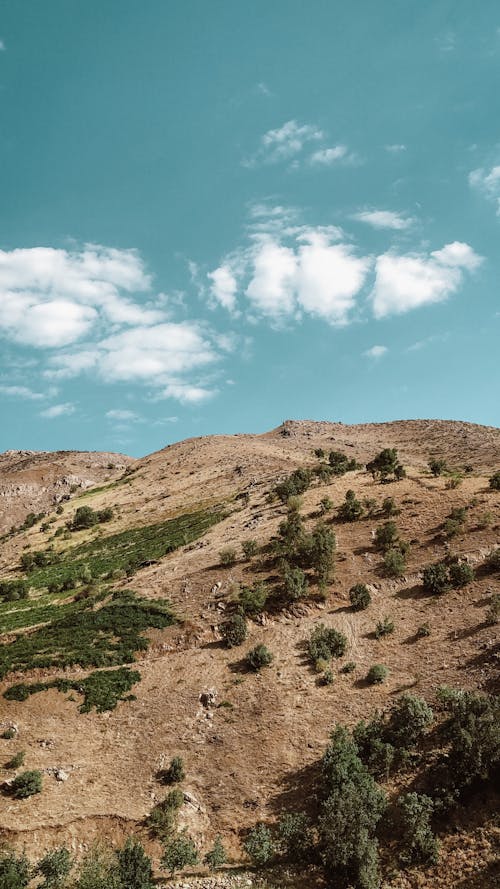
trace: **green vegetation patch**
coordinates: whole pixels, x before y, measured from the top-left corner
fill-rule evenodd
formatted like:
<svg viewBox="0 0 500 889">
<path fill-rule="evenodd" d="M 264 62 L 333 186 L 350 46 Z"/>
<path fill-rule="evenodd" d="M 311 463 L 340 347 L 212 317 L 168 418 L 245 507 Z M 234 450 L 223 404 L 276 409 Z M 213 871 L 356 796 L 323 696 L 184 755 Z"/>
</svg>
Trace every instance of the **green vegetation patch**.
<svg viewBox="0 0 500 889">
<path fill-rule="evenodd" d="M 71 680 L 60 678 L 51 681 L 30 684 L 20 683 L 9 687 L 4 693 L 4 697 L 8 700 L 24 701 L 33 694 L 53 688 L 65 693 L 72 689 L 85 697 L 79 709 L 81 713 L 90 712 L 94 707 L 98 713 L 115 709 L 119 701 L 136 699 L 134 695 L 127 694 L 135 683 L 141 680 L 140 672 L 124 667 L 114 670 L 93 672 L 86 678 L 82 680 Z"/>
<path fill-rule="evenodd" d="M 164 600 L 147 600 L 128 592 L 115 594 L 111 600 L 97 609 L 95 600 L 83 600 L 80 611 L 70 612 L 46 625 L 25 634 L 19 634 L 10 642 L 0 647 L 0 678 L 13 670 L 25 671 L 30 669 L 79 665 L 83 667 L 103 667 L 119 665 L 132 662 L 136 651 L 148 649 L 148 640 L 140 634 L 148 628 L 166 628 L 175 621 L 168 602 Z"/>
<path fill-rule="evenodd" d="M 60 561 L 33 570 L 27 576 L 28 585 L 32 588 L 56 587 L 57 585 L 68 588 L 73 580 L 75 584 L 89 570 L 92 578 L 99 578 L 117 571 L 125 571 L 130 574 L 147 564 L 160 558 L 180 547 L 189 543 L 203 534 L 212 526 L 227 516 L 223 511 L 203 510 L 192 514 L 187 514 L 161 523 L 124 530 L 119 533 L 85 542 L 60 554 Z"/>
</svg>

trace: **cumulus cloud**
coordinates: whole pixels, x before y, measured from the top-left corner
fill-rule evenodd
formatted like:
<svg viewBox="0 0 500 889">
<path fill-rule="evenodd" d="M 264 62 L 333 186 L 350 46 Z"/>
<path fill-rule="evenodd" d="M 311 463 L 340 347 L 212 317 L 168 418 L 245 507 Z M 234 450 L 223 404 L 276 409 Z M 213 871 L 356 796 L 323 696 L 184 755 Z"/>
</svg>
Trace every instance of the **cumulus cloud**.
<svg viewBox="0 0 500 889">
<path fill-rule="evenodd" d="M 236 301 L 237 283 L 235 276 L 228 265 L 223 265 L 207 275 L 211 282 L 211 293 L 216 302 L 226 309 L 230 311 L 234 310 Z"/>
<path fill-rule="evenodd" d="M 289 160 L 300 154 L 306 144 L 323 139 L 324 134 L 317 126 L 309 124 L 300 124 L 295 120 L 289 120 L 280 127 L 275 129 L 271 129 L 262 135 L 259 148 L 254 155 L 243 161 L 243 165 L 251 167 L 259 163 L 267 163 L 272 164 Z"/>
<path fill-rule="evenodd" d="M 385 355 L 388 351 L 388 347 L 381 345 L 375 345 L 364 352 L 363 351 L 363 356 L 373 359 L 379 359 Z"/>
<path fill-rule="evenodd" d="M 363 210 L 353 215 L 353 218 L 367 224 L 376 229 L 388 229 L 398 231 L 405 230 L 412 226 L 415 220 L 398 212 L 385 210 Z"/>
<path fill-rule="evenodd" d="M 44 418 L 50 419 L 54 419 L 63 416 L 67 416 L 73 414 L 75 411 L 75 406 L 71 403 L 60 403 L 52 406 L 40 412 L 40 416 Z"/>
<path fill-rule="evenodd" d="M 382 318 L 389 315 L 401 314 L 421 306 L 441 302 L 457 291 L 462 284 L 465 272 L 472 272 L 481 264 L 482 259 L 467 243 L 453 242 L 438 250 L 429 254 L 417 253 L 400 255 L 390 252 L 379 256 L 376 261 L 375 272 L 375 282 L 371 296 L 375 318 Z"/>
<path fill-rule="evenodd" d="M 496 204 L 497 215 L 500 215 L 500 164 L 488 170 L 481 168 L 476 169 L 470 172 L 469 177 L 469 183 L 472 188 L 476 189 L 488 199 Z"/>
<path fill-rule="evenodd" d="M 309 161 L 314 165 L 327 166 L 331 165 L 345 158 L 349 152 L 345 145 L 336 145 L 336 146 L 319 149 L 312 154 Z"/>
</svg>

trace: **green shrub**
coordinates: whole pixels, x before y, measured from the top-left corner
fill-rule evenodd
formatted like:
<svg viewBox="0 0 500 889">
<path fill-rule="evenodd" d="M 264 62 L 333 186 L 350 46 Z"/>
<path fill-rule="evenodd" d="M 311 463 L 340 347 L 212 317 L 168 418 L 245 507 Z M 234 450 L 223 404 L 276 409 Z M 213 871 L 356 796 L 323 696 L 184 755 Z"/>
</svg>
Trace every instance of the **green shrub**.
<svg viewBox="0 0 500 889">
<path fill-rule="evenodd" d="M 220 835 L 217 835 L 213 847 L 204 857 L 204 863 L 209 867 L 210 871 L 214 871 L 223 866 L 227 861 L 227 854 L 223 845 Z"/>
<path fill-rule="evenodd" d="M 485 561 L 485 568 L 489 571 L 494 573 L 500 571 L 500 546 L 490 552 Z"/>
<path fill-rule="evenodd" d="M 221 625 L 221 633 L 226 646 L 226 647 L 231 648 L 240 645 L 246 640 L 248 632 L 245 617 L 240 613 L 235 613 Z"/>
<path fill-rule="evenodd" d="M 371 596 L 365 583 L 357 583 L 350 589 L 349 594 L 351 605 L 354 610 L 357 611 L 363 610 L 367 608 L 371 601 Z"/>
<path fill-rule="evenodd" d="M 192 866 L 198 863 L 198 854 L 194 843 L 185 830 L 178 835 L 165 843 L 160 864 L 162 868 L 169 871 L 171 875 L 187 866 Z"/>
<path fill-rule="evenodd" d="M 16 731 L 12 726 L 1 733 L 0 738 L 4 740 L 11 740 L 16 737 Z"/>
<path fill-rule="evenodd" d="M 42 773 L 37 770 L 29 770 L 21 773 L 13 780 L 10 789 L 13 796 L 18 799 L 25 799 L 42 791 Z"/>
<path fill-rule="evenodd" d="M 449 473 L 448 477 L 445 483 L 445 488 L 451 490 L 456 489 L 462 484 L 463 480 L 463 476 L 460 472 L 454 471 Z"/>
<path fill-rule="evenodd" d="M 436 864 L 439 856 L 438 843 L 431 828 L 430 821 L 434 808 L 433 800 L 428 796 L 410 792 L 399 798 L 397 808 L 398 821 L 401 833 L 401 840 L 402 850 L 399 856 L 400 862 L 404 867 L 419 865 L 428 866 Z"/>
<path fill-rule="evenodd" d="M 43 882 L 39 885 L 39 889 L 63 889 L 67 884 L 67 879 L 73 866 L 73 862 L 70 853 L 66 847 L 62 846 L 47 853 L 36 865 L 35 872 L 43 878 Z"/>
<path fill-rule="evenodd" d="M 287 518 L 280 523 L 278 530 L 277 553 L 290 558 L 295 558 L 300 548 L 305 534 L 304 529 L 303 521 L 297 505 L 288 503 Z"/>
<path fill-rule="evenodd" d="M 375 547 L 380 550 L 385 551 L 394 547 L 398 539 L 398 532 L 397 527 L 394 521 L 388 521 L 376 528 L 374 542 Z"/>
<path fill-rule="evenodd" d="M 3 889 L 27 889 L 30 880 L 31 870 L 29 862 L 24 853 L 18 855 L 14 852 L 6 849 L 0 849 L 0 886 Z"/>
<path fill-rule="evenodd" d="M 110 850 L 96 843 L 84 856 L 79 871 L 78 878 L 75 883 L 74 889 L 123 889 L 119 877 L 117 862 L 116 857 Z"/>
<path fill-rule="evenodd" d="M 418 627 L 416 632 L 416 636 L 418 639 L 427 637 L 431 635 L 431 633 L 430 628 L 428 623 L 424 623 Z"/>
<path fill-rule="evenodd" d="M 174 756 L 171 761 L 169 767 L 161 772 L 161 779 L 163 783 L 169 785 L 182 782 L 185 778 L 185 773 L 183 759 L 179 756 Z"/>
<path fill-rule="evenodd" d="M 98 713 L 114 710 L 119 701 L 130 700 L 135 696 L 126 694 L 134 684 L 140 680 L 140 672 L 132 671 L 128 668 L 123 667 L 116 670 L 97 671 L 90 674 L 84 680 L 69 680 L 62 678 L 39 683 L 28 684 L 20 683 L 9 687 L 4 693 L 4 697 L 9 700 L 23 701 L 33 694 L 53 688 L 64 693 L 74 689 L 85 697 L 79 709 L 81 713 L 90 712 L 94 707 Z"/>
<path fill-rule="evenodd" d="M 451 586 L 448 568 L 443 562 L 425 567 L 423 573 L 422 580 L 424 591 L 433 595 L 440 595 L 450 590 Z"/>
<path fill-rule="evenodd" d="M 385 552 L 383 561 L 385 573 L 390 577 L 400 577 L 404 575 L 406 568 L 406 561 L 402 552 L 397 548 L 390 548 Z"/>
<path fill-rule="evenodd" d="M 353 471 L 359 467 L 355 459 L 349 459 L 345 453 L 332 450 L 329 455 L 329 463 L 334 475 L 339 476 L 344 474 L 349 471 Z"/>
<path fill-rule="evenodd" d="M 447 471 L 447 467 L 446 460 L 442 459 L 433 458 L 429 460 L 428 466 L 431 472 L 434 477 L 438 477 Z"/>
<path fill-rule="evenodd" d="M 388 476 L 393 475 L 396 479 L 404 477 L 404 469 L 399 461 L 397 449 L 385 448 L 371 461 L 366 466 L 366 470 L 370 473 L 374 479 L 378 478 L 382 481 L 386 480 Z"/>
<path fill-rule="evenodd" d="M 238 602 L 239 606 L 245 614 L 253 616 L 262 612 L 265 608 L 268 596 L 268 590 L 265 584 L 259 583 L 252 587 L 244 587 L 239 591 Z"/>
<path fill-rule="evenodd" d="M 382 620 L 377 622 L 375 632 L 375 637 L 379 639 L 393 633 L 395 628 L 393 620 L 389 616 L 385 616 Z"/>
<path fill-rule="evenodd" d="M 122 886 L 128 889 L 153 889 L 153 875 L 151 859 L 147 855 L 141 843 L 137 840 L 129 837 L 123 847 L 116 852 L 117 857 L 119 878 Z"/>
<path fill-rule="evenodd" d="M 230 567 L 234 566 L 237 560 L 237 553 L 234 547 L 229 546 L 222 549 L 219 553 L 219 565 L 226 567 Z"/>
<path fill-rule="evenodd" d="M 398 515 L 399 511 L 396 505 L 394 498 L 389 496 L 384 499 L 381 506 L 381 511 L 384 515 L 388 516 Z"/>
<path fill-rule="evenodd" d="M 463 529 L 462 523 L 448 517 L 443 524 L 443 529 L 445 536 L 449 539 L 459 535 Z"/>
<path fill-rule="evenodd" d="M 320 459 L 324 459 L 325 457 L 325 452 L 323 448 L 319 447 L 315 449 L 314 448 L 314 453 L 317 458 Z"/>
<path fill-rule="evenodd" d="M 25 751 L 19 751 L 3 766 L 7 769 L 11 770 L 15 770 L 19 768 L 24 764 L 25 758 Z"/>
<path fill-rule="evenodd" d="M 500 491 L 500 470 L 497 470 L 489 479 L 489 486 L 491 490 Z"/>
<path fill-rule="evenodd" d="M 347 640 L 346 636 L 336 629 L 327 627 L 323 624 L 319 624 L 312 632 L 308 642 L 308 652 L 313 664 L 322 659 L 328 661 L 333 657 L 339 658 L 344 655 L 347 647 Z"/>
<path fill-rule="evenodd" d="M 453 562 L 449 568 L 449 574 L 451 585 L 455 588 L 460 588 L 465 586 L 474 580 L 474 570 L 467 562 Z"/>
<path fill-rule="evenodd" d="M 282 502 L 287 502 L 290 497 L 303 494 L 310 486 L 312 478 L 312 473 L 310 469 L 306 468 L 299 468 L 292 473 L 287 479 L 275 486 L 274 491 Z"/>
<path fill-rule="evenodd" d="M 242 544 L 242 548 L 243 554 L 245 559 L 249 560 L 258 553 L 259 547 L 258 542 L 254 539 L 244 540 Z"/>
<path fill-rule="evenodd" d="M 280 818 L 278 826 L 277 839 L 278 850 L 286 859 L 294 863 L 303 864 L 309 861 L 312 857 L 314 846 L 314 837 L 312 829 L 311 821 L 305 813 L 287 813 Z"/>
<path fill-rule="evenodd" d="M 8 601 L 13 601 L 24 600 L 28 598 L 28 585 L 26 581 L 22 580 L 0 580 L 0 600 Z"/>
<path fill-rule="evenodd" d="M 356 663 L 351 661 L 350 661 L 345 664 L 341 668 L 340 672 L 344 674 L 349 674 L 355 671 L 356 667 Z"/>
<path fill-rule="evenodd" d="M 246 663 L 249 668 L 258 671 L 262 668 L 271 664 L 274 656 L 264 644 L 259 644 L 249 651 L 246 657 Z"/>
<path fill-rule="evenodd" d="M 364 509 L 362 503 L 357 499 L 354 490 L 348 490 L 345 495 L 344 503 L 338 508 L 338 518 L 344 522 L 353 522 L 361 518 L 364 513 Z"/>
<path fill-rule="evenodd" d="M 304 542 L 303 549 L 303 555 L 306 565 L 314 570 L 318 583 L 325 584 L 330 580 L 333 572 L 333 561 L 336 548 L 336 541 L 335 534 L 323 524 L 319 523 L 314 529 L 311 535 L 308 535 Z"/>
<path fill-rule="evenodd" d="M 320 510 L 321 514 L 325 514 L 329 512 L 333 509 L 334 504 L 329 496 L 324 496 L 320 501 Z"/>
<path fill-rule="evenodd" d="M 252 860 L 255 865 L 260 866 L 268 864 L 275 854 L 275 847 L 271 833 L 268 827 L 263 823 L 259 823 L 249 832 L 245 840 L 244 845 L 245 850 Z"/>
<path fill-rule="evenodd" d="M 384 682 L 388 674 L 388 670 L 386 666 L 379 664 L 371 666 L 367 674 L 367 680 L 369 684 L 379 684 Z"/>
<path fill-rule="evenodd" d="M 175 826 L 178 811 L 182 806 L 184 802 L 184 795 L 181 789 L 177 787 L 170 791 L 165 799 L 154 807 L 147 818 L 147 825 L 152 835 L 161 840 L 165 840 L 171 836 Z"/>
<path fill-rule="evenodd" d="M 306 597 L 308 593 L 308 580 L 303 570 L 297 567 L 295 569 L 285 562 L 283 566 L 283 588 L 285 597 L 288 602 L 296 602 Z"/>
</svg>

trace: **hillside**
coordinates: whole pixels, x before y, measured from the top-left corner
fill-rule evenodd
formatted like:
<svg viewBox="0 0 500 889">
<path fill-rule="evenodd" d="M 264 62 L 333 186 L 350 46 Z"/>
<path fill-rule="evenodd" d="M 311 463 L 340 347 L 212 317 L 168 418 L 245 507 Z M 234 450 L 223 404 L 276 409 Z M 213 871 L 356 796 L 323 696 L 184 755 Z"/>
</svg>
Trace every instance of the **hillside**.
<svg viewBox="0 0 500 889">
<path fill-rule="evenodd" d="M 436 688 L 443 685 L 498 694 L 499 627 L 486 617 L 500 588 L 500 575 L 485 568 L 490 553 L 500 546 L 500 492 L 489 487 L 489 478 L 500 469 L 500 430 L 461 422 L 419 420 L 352 426 L 324 422 L 292 421 L 261 435 L 214 436 L 180 442 L 139 460 L 113 454 L 9 452 L 0 456 L 0 571 L 1 695 L 15 684 L 48 684 L 62 678 L 73 685 L 27 693 L 24 701 L 0 696 L 0 733 L 14 726 L 14 738 L 0 740 L 2 762 L 25 750 L 25 768 L 43 772 L 43 791 L 26 799 L 0 796 L 0 838 L 34 857 L 64 843 L 78 855 L 103 835 L 116 844 L 133 832 L 140 836 L 157 864 L 162 849 L 144 821 L 169 790 L 157 777 L 175 755 L 184 759 L 184 800 L 177 817 L 204 852 L 219 833 L 233 862 L 247 861 L 243 851 L 244 834 L 259 821 L 274 823 L 281 813 L 314 806 L 310 787 L 335 723 L 351 726 L 410 691 L 436 705 Z M 385 871 L 387 888 L 488 889 L 496 885 L 495 854 L 500 834 L 493 814 L 498 802 L 490 790 L 454 807 L 449 829 L 437 820 L 442 846 L 439 863 L 426 870 Z M 280 568 L 270 546 L 287 514 L 286 500 L 273 495 L 274 487 L 300 468 L 315 470 L 333 450 L 342 452 L 359 466 L 342 474 L 313 475 L 301 496 L 300 514 L 308 534 L 320 520 L 336 535 L 335 574 L 321 586 L 310 569 L 308 592 L 293 602 L 280 600 Z M 85 680 L 98 669 L 116 669 L 128 664 L 141 678 L 124 689 L 114 710 L 80 712 Z M 220 631 L 242 589 L 267 584 L 269 603 L 248 617 L 248 637 L 241 647 L 226 648 Z M 306 643 L 312 631 L 322 623 L 346 636 L 347 652 L 329 665 L 334 682 L 327 684 L 308 658 Z M 422 569 L 455 557 L 473 569 L 474 579 L 434 596 L 422 589 Z M 409 545 L 403 568 L 391 577 L 375 540 L 376 528 L 393 520 L 399 539 Z M 383 484 L 364 468 L 383 448 L 396 448 L 407 475 Z M 272 665 L 254 673 L 241 662 L 248 650 L 261 642 L 273 653 Z M 341 521 L 337 511 L 351 489 L 364 511 L 355 521 Z M 372 601 L 365 610 L 353 611 L 348 592 L 357 583 L 366 583 Z M 89 507 L 102 518 L 80 529 L 67 528 L 79 507 Z M 402 771 L 383 781 L 390 795 L 411 784 L 409 773 Z M 364 677 L 375 663 L 388 668 L 386 681 L 370 685 Z M 444 474 L 434 476 L 427 466 L 432 457 L 446 462 Z M 122 624 L 128 614 L 135 630 L 118 631 L 115 611 L 120 606 Z M 394 630 L 376 639 L 375 627 L 387 617 Z M 254 554 L 244 558 L 241 543 L 255 540 Z M 215 701 L 203 704 L 199 695 L 214 690 Z M 27 590 L 11 597 L 17 581 L 25 582 Z M 26 526 L 28 513 L 47 513 Z M 306 876 L 289 885 L 311 886 Z"/>
</svg>

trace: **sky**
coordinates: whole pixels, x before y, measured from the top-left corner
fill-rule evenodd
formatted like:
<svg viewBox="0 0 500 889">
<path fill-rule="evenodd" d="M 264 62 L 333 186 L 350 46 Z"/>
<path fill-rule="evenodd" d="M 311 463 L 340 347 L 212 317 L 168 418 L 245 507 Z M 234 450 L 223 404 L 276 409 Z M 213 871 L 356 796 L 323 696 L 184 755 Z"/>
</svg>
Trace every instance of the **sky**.
<svg viewBox="0 0 500 889">
<path fill-rule="evenodd" d="M 500 36 L 500 8 L 495 0 L 246 0 L 1 0 L 0 21 L 0 449 L 106 449 L 140 456 L 180 439 L 207 434 L 265 431 L 290 418 L 352 423 L 423 417 L 458 419 L 491 425 L 499 424 Z"/>
</svg>

